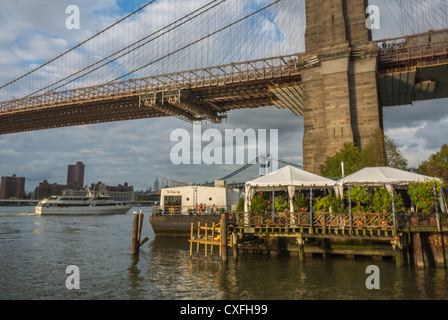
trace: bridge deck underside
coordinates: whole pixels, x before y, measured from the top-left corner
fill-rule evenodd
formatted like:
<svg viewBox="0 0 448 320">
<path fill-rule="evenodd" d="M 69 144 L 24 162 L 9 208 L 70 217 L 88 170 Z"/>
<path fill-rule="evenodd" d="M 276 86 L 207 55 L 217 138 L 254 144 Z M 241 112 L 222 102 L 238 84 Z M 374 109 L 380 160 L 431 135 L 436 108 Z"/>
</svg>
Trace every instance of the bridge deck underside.
<svg viewBox="0 0 448 320">
<path fill-rule="evenodd" d="M 168 110 L 168 104 L 159 108 L 148 106 L 141 102 L 142 93 L 123 97 L 109 97 L 93 101 L 66 103 L 60 105 L 42 106 L 30 109 L 17 110 L 13 112 L 0 114 L 0 134 L 5 134 L 46 129 L 61 127 L 82 125 L 138 119 L 164 117 L 173 115 Z M 188 107 L 189 104 L 196 106 L 215 114 L 225 113 L 234 109 L 255 108 L 273 105 L 273 101 L 277 99 L 276 95 L 270 91 L 271 86 L 279 87 L 293 85 L 300 80 L 298 73 L 289 77 L 259 81 L 254 81 L 249 84 L 239 84 L 191 89 L 187 88 L 181 89 L 186 97 L 184 110 L 178 110 L 179 114 L 187 114 L 192 119 L 202 120 L 202 118 Z M 180 109 L 177 105 L 169 106 L 170 111 Z M 150 96 L 153 92 L 147 92 Z"/>
<path fill-rule="evenodd" d="M 403 70 L 391 70 L 387 73 L 378 75 L 378 87 L 381 106 L 385 107 L 389 106 L 410 105 L 415 101 L 448 98 L 448 63 L 427 66 L 407 68 Z"/>
</svg>

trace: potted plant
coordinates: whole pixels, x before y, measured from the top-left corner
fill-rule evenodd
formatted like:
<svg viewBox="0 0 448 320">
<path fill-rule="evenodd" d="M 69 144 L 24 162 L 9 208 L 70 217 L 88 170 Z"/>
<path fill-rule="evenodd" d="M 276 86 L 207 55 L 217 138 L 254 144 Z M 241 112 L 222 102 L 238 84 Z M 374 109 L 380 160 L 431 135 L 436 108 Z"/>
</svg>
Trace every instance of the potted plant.
<svg viewBox="0 0 448 320">
<path fill-rule="evenodd" d="M 360 213 L 365 212 L 366 208 L 366 204 L 368 204 L 370 199 L 369 195 L 364 187 L 359 186 L 355 186 L 351 188 L 350 193 L 350 199 L 355 205 L 356 206 L 352 206 L 352 211 L 358 213 Z M 345 196 L 348 200 L 349 196 L 348 191 L 347 190 Z"/>
<path fill-rule="evenodd" d="M 436 199 L 434 199 L 434 192 L 433 185 L 436 185 L 436 191 L 440 190 L 441 185 L 437 182 L 433 181 L 423 182 L 409 185 L 408 192 L 416 208 L 416 212 L 422 214 L 421 219 L 424 225 L 428 223 L 425 216 L 429 216 L 429 223 L 434 224 L 436 219 L 434 215 L 435 211 Z M 415 219 L 410 218 L 412 222 L 415 223 Z"/>
<path fill-rule="evenodd" d="M 372 199 L 372 207 L 375 213 L 392 213 L 392 197 L 389 191 L 385 188 L 380 188 L 375 190 Z M 402 198 L 400 194 L 399 194 L 394 191 L 393 196 L 394 194 L 394 204 L 396 213 L 404 212 L 404 203 Z"/>
<path fill-rule="evenodd" d="M 237 204 L 236 211 L 239 212 L 244 212 L 245 201 L 244 198 L 240 198 Z"/>
<path fill-rule="evenodd" d="M 297 212 L 309 212 L 310 201 L 308 197 L 307 197 L 303 194 L 296 194 L 293 200 L 294 211 Z"/>
</svg>

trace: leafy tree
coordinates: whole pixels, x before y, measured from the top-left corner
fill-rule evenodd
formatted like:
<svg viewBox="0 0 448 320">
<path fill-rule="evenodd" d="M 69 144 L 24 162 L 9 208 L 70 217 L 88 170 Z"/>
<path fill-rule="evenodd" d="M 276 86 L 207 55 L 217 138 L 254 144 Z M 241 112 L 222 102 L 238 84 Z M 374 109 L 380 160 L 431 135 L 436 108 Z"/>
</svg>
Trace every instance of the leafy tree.
<svg viewBox="0 0 448 320">
<path fill-rule="evenodd" d="M 407 160 L 402 154 L 391 138 L 387 136 L 385 136 L 385 146 L 387 161 L 387 165 L 390 167 L 403 170 L 407 170 L 408 166 L 408 162 Z"/>
<path fill-rule="evenodd" d="M 324 165 L 321 166 L 321 174 L 328 177 L 341 177 L 341 162 L 344 162 L 344 167 L 345 175 L 348 175 L 357 171 L 361 169 L 361 152 L 360 148 L 356 147 L 351 143 L 345 143 L 344 146 L 335 156 L 327 158 Z"/>
<path fill-rule="evenodd" d="M 362 150 L 361 155 L 361 167 L 380 167 L 387 166 L 388 163 L 386 155 L 385 144 L 385 135 L 381 129 L 377 129 L 372 135 L 370 139 L 369 144 Z"/>
<path fill-rule="evenodd" d="M 345 144 L 343 148 L 334 156 L 326 159 L 325 164 L 321 166 L 321 174 L 328 177 L 341 177 L 341 162 L 344 162 L 346 176 L 361 169 L 367 167 L 388 166 L 399 169 L 405 170 L 407 167 L 407 160 L 402 155 L 398 148 L 390 137 L 384 135 L 383 130 L 379 129 L 372 134 L 369 144 L 362 150 L 358 147 L 350 143 Z"/>
<path fill-rule="evenodd" d="M 448 144 L 444 144 L 439 152 L 431 155 L 428 160 L 422 163 L 419 167 L 419 172 L 426 175 L 442 179 L 446 185 L 448 182 Z"/>
</svg>

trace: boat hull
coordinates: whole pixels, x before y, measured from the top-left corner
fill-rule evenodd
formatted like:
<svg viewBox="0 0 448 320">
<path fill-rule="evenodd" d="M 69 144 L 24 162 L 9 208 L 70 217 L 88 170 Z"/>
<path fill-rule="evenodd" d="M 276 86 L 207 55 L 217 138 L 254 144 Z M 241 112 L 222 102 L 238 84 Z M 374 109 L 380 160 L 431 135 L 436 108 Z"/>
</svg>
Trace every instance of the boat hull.
<svg viewBox="0 0 448 320">
<path fill-rule="evenodd" d="M 77 207 L 44 207 L 46 206 L 39 207 L 35 207 L 35 213 L 39 215 L 109 215 L 126 214 L 132 207 L 130 204 L 125 206 L 105 206 L 103 207 L 99 206 Z"/>
<path fill-rule="evenodd" d="M 162 215 L 158 216 L 150 216 L 150 222 L 156 236 L 189 238 L 191 234 L 191 225 L 193 224 L 194 228 L 194 232 L 197 232 L 197 227 L 199 222 L 203 226 L 206 224 L 211 227 L 214 222 L 216 224 L 220 222 L 221 217 L 219 215 L 215 216 L 209 215 L 205 216 L 189 215 Z"/>
</svg>

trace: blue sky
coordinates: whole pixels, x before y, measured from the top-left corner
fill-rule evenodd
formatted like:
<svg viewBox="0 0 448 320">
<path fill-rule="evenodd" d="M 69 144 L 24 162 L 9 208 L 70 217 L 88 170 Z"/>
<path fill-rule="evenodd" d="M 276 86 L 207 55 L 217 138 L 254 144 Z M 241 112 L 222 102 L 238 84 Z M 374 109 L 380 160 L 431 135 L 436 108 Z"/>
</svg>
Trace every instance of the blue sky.
<svg viewBox="0 0 448 320">
<path fill-rule="evenodd" d="M 117 3 L 117 4 L 121 9 L 122 13 L 130 13 L 136 10 L 142 6 L 149 2 L 150 1 L 144 0 L 135 0 L 131 1 L 127 0 L 118 0 Z"/>
<path fill-rule="evenodd" d="M 179 127 L 191 130 L 191 125 L 174 118 L 157 119 L 148 119 L 48 130 L 0 136 L 0 176 L 15 174 L 26 177 L 26 191 L 32 191 L 40 181 L 46 179 L 51 183 L 66 183 L 67 165 L 81 161 L 86 164 L 86 183 L 102 181 L 110 185 L 127 182 L 139 189 L 145 189 L 152 186 L 156 177 L 163 177 L 186 182 L 197 181 L 202 182 L 220 178 L 238 166 L 207 166 L 203 165 L 175 166 L 170 163 L 169 152 L 174 143 L 170 142 L 170 133 Z M 0 84 L 27 71 L 32 62 L 48 60 L 76 43 L 143 5 L 147 1 L 101 0 L 94 1 L 48 0 L 20 1 L 0 0 L 0 29 L 4 31 L 0 35 Z M 384 113 L 385 132 L 394 139 L 412 166 L 416 166 L 448 141 L 448 132 L 445 128 L 448 120 L 448 100 L 420 102 L 412 106 L 385 108 Z M 228 119 L 221 125 L 204 124 L 203 129 L 216 127 L 221 130 L 229 128 L 279 129 L 279 154 L 281 159 L 302 164 L 303 119 L 293 115 L 291 111 L 269 107 L 255 110 L 242 110 L 229 113 Z M 384 7 L 384 0 L 374 0 L 383 9 L 382 29 L 374 33 L 378 39 L 400 35 L 390 7 Z M 80 5 L 82 19 L 81 30 L 68 31 L 64 28 L 66 15 L 65 7 L 70 4 Z M 287 42 L 298 37 L 299 32 L 288 33 L 275 15 L 267 14 L 268 20 L 277 30 L 276 40 L 287 48 Z M 159 10 L 163 15 L 163 3 L 167 0 L 157 0 Z M 257 47 L 247 47 L 249 52 L 252 48 L 256 54 Z M 284 32 L 279 37 L 278 30 Z M 233 47 L 236 57 L 238 52 Z M 233 57 L 223 57 L 229 60 Z"/>
</svg>

